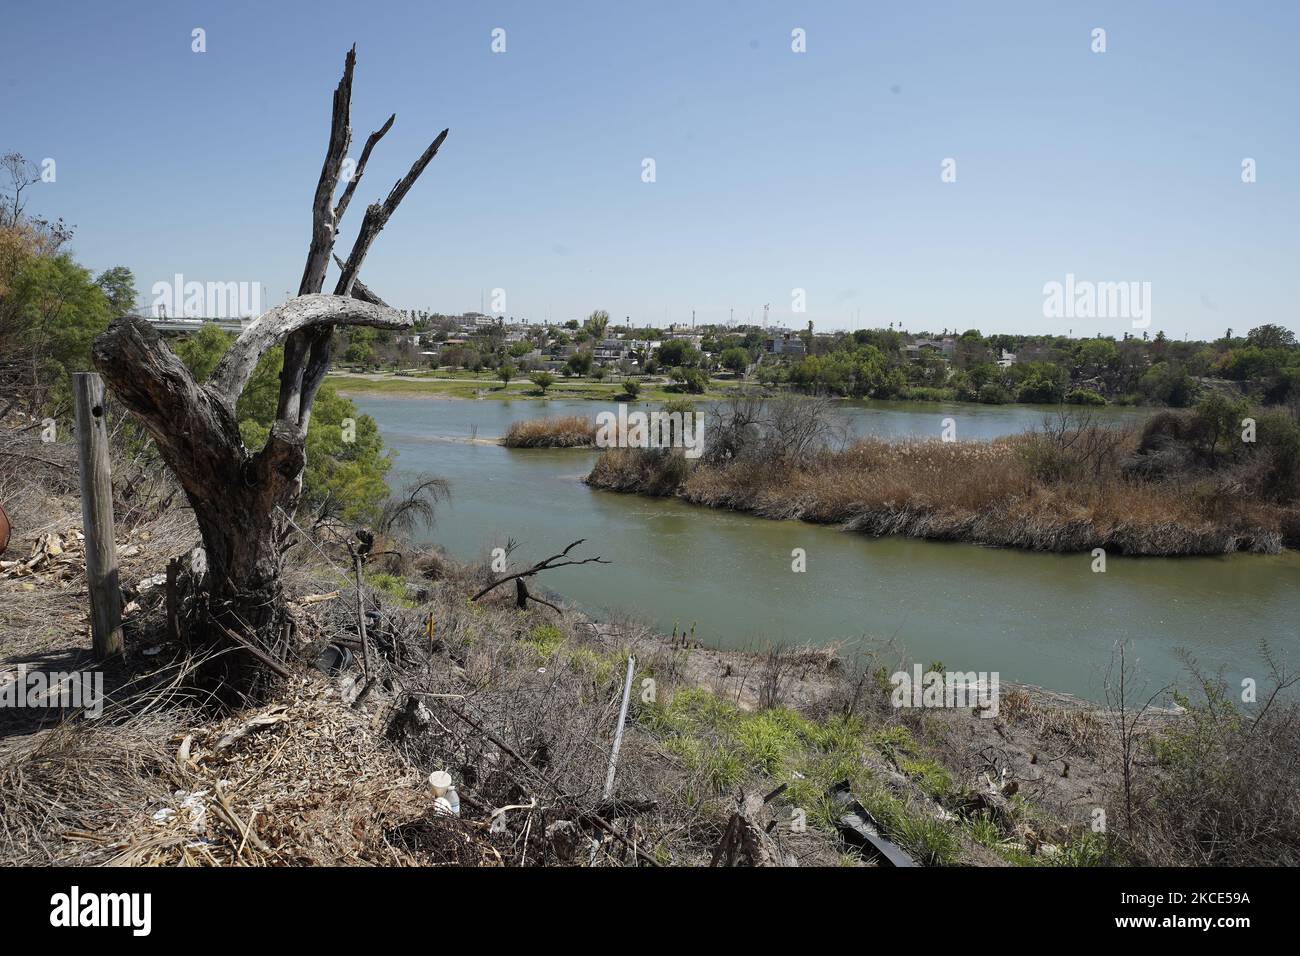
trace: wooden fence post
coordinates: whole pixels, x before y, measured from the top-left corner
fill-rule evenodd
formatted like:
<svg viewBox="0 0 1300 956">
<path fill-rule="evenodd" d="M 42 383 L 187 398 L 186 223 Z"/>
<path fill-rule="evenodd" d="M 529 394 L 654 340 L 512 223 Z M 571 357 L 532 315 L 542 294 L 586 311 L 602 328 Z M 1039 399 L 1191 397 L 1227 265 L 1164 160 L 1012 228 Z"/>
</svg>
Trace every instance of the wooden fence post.
<svg viewBox="0 0 1300 956">
<path fill-rule="evenodd" d="M 74 392 L 87 581 L 90 598 L 92 639 L 95 657 L 100 661 L 123 654 L 120 583 L 115 537 L 110 465 L 104 403 L 105 389 L 99 373 L 81 372 L 72 375 Z"/>
</svg>

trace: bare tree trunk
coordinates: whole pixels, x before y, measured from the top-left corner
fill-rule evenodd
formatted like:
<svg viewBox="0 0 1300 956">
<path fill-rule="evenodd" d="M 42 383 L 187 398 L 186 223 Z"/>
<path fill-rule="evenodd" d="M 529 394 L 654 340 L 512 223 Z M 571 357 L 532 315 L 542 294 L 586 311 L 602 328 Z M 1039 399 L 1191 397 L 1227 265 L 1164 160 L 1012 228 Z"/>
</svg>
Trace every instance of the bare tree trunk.
<svg viewBox="0 0 1300 956">
<path fill-rule="evenodd" d="M 350 142 L 350 101 L 356 49 L 348 51 L 343 75 L 334 94 L 330 139 L 314 197 L 312 238 L 298 296 L 262 315 L 240 335 L 204 384 L 197 383 L 147 320 L 132 315 L 117 320 L 93 343 L 93 362 L 118 399 L 141 419 L 192 504 L 206 552 L 208 609 L 218 635 L 231 631 L 240 641 L 259 634 L 263 650 L 277 641 L 284 615 L 280 581 L 279 511 L 288 514 L 295 510 L 306 460 L 305 445 L 313 400 L 330 365 L 330 340 L 336 325 L 365 325 L 389 329 L 407 328 L 412 320 L 388 307 L 356 278 L 369 247 L 447 136 L 444 129 L 381 203 L 369 206 L 352 252 L 342 267 L 336 295 L 320 295 L 340 224 L 373 147 L 393 125 L 394 116 L 368 138 L 359 162 L 336 206 L 333 202 Z M 236 404 L 259 359 L 280 340 L 286 340 L 276 418 L 263 449 L 253 452 L 243 446 L 235 414 Z"/>
<path fill-rule="evenodd" d="M 245 331 L 216 368 L 208 385 L 199 385 L 147 321 L 136 316 L 119 319 L 93 343 L 92 360 L 119 400 L 139 417 L 180 482 L 194 510 L 206 555 L 210 609 L 220 622 L 237 630 L 258 631 L 277 623 L 280 608 L 279 557 L 274 515 L 305 464 L 305 431 L 284 421 L 276 421 L 263 448 L 255 454 L 243 446 L 234 412 L 235 402 L 261 354 L 277 342 L 282 332 L 329 321 L 402 329 L 409 322 L 401 314 L 351 299 L 329 296 L 298 297 L 267 313 Z"/>
</svg>

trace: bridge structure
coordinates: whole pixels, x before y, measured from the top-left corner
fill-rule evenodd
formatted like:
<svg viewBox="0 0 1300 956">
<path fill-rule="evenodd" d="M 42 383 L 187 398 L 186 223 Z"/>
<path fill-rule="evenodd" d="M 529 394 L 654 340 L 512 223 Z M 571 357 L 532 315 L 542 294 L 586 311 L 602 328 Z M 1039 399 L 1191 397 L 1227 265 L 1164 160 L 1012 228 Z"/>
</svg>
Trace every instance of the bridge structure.
<svg viewBox="0 0 1300 956">
<path fill-rule="evenodd" d="M 253 321 L 254 317 L 242 318 L 163 318 L 148 316 L 142 316 L 159 332 L 165 334 L 179 334 L 196 332 L 205 324 L 209 323 L 217 325 L 221 329 L 238 334 Z"/>
</svg>

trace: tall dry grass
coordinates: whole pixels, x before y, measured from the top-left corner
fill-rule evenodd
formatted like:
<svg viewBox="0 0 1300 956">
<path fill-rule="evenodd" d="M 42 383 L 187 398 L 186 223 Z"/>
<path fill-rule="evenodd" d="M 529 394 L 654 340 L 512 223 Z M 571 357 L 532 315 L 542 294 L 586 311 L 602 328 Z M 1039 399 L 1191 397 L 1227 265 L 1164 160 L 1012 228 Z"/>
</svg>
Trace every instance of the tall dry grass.
<svg viewBox="0 0 1300 956">
<path fill-rule="evenodd" d="M 1101 547 L 1112 553 L 1151 555 L 1219 554 L 1245 550 L 1273 553 L 1297 544 L 1297 510 L 1294 503 L 1254 493 L 1242 481 L 1243 465 L 1215 467 L 1189 462 L 1184 469 L 1154 478 L 1142 475 L 1143 428 L 1114 428 L 1063 419 L 1035 432 L 988 441 L 888 440 L 867 437 L 842 447 L 827 446 L 792 461 L 761 440 L 705 460 L 678 475 L 664 475 L 657 460 L 632 452 L 602 455 L 587 480 L 593 486 L 614 490 L 676 495 L 695 504 L 744 511 L 767 517 L 840 525 L 843 529 L 877 535 L 894 534 L 1047 551 L 1081 551 Z"/>
<path fill-rule="evenodd" d="M 512 423 L 502 442 L 505 447 L 520 448 L 562 448 L 591 446 L 595 444 L 596 429 L 594 424 L 580 416 L 574 416 L 532 419 Z"/>
</svg>

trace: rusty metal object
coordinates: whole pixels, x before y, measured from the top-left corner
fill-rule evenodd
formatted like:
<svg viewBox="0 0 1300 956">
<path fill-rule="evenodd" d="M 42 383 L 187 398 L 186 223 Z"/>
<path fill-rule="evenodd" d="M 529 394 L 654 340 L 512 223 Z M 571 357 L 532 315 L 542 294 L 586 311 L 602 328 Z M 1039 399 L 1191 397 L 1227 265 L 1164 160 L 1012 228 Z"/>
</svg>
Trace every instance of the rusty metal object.
<svg viewBox="0 0 1300 956">
<path fill-rule="evenodd" d="M 0 508 L 0 554 L 4 553 L 10 541 L 12 527 L 7 515 L 1 505 Z"/>
</svg>

